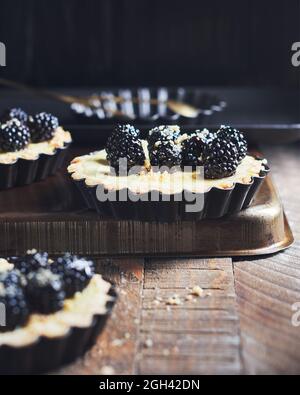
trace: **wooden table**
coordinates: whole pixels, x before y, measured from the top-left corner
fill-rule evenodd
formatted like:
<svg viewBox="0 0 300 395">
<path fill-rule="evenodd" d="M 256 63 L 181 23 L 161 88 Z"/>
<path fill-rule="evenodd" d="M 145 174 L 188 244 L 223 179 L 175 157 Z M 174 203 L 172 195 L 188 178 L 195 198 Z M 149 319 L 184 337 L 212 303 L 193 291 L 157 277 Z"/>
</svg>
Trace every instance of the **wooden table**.
<svg viewBox="0 0 300 395">
<path fill-rule="evenodd" d="M 111 319 L 96 345 L 83 359 L 61 370 L 61 374 L 103 374 L 107 373 L 126 374 L 259 374 L 300 373 L 300 327 L 292 326 L 292 305 L 300 300 L 300 185 L 298 172 L 300 167 L 299 144 L 288 146 L 263 147 L 263 151 L 270 160 L 274 179 L 279 189 L 296 241 L 293 247 L 278 255 L 247 259 L 186 259 L 182 258 L 165 260 L 136 258 L 128 259 L 97 259 L 99 271 L 112 280 L 118 283 L 120 288 L 120 297 Z M 189 297 L 189 288 L 199 285 L 204 291 L 204 297 Z M 177 294 L 181 305 L 167 305 L 168 299 Z"/>
</svg>

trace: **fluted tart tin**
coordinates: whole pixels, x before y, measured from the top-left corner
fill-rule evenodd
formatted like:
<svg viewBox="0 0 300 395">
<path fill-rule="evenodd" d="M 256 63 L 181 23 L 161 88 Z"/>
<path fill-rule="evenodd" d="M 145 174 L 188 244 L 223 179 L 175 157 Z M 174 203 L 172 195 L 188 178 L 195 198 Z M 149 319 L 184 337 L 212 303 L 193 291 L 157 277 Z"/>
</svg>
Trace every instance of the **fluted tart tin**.
<svg viewBox="0 0 300 395">
<path fill-rule="evenodd" d="M 215 219 L 237 213 L 250 205 L 259 188 L 269 171 L 267 164 L 263 159 L 247 156 L 242 162 L 234 176 L 218 180 L 209 180 L 198 178 L 198 174 L 192 172 L 186 173 L 180 170 L 172 174 L 167 173 L 153 172 L 123 177 L 111 174 L 109 165 L 106 161 L 105 151 L 101 151 L 75 158 L 67 170 L 83 196 L 88 208 L 96 211 L 100 214 L 108 216 L 118 220 L 153 221 L 164 222 L 187 221 L 198 221 L 204 219 Z"/>
<path fill-rule="evenodd" d="M 34 374 L 39 374 L 52 371 L 64 365 L 69 364 L 85 354 L 95 343 L 97 338 L 103 329 L 116 301 L 117 295 L 115 288 L 112 286 L 109 291 L 110 300 L 106 304 L 106 310 L 105 314 L 94 314 L 91 325 L 86 327 L 72 326 L 65 335 L 51 338 L 44 336 L 39 337 L 35 342 L 27 345 L 13 346 L 0 344 L 0 375 L 12 375 L 19 374 L 23 375 Z"/>
<path fill-rule="evenodd" d="M 6 190 L 15 187 L 28 185 L 45 179 L 49 176 L 54 175 L 63 165 L 70 143 L 66 143 L 63 148 L 58 148 L 51 154 L 39 154 L 38 158 L 31 160 L 19 158 L 13 163 L 6 164 L 0 163 L 0 190 Z"/>
</svg>

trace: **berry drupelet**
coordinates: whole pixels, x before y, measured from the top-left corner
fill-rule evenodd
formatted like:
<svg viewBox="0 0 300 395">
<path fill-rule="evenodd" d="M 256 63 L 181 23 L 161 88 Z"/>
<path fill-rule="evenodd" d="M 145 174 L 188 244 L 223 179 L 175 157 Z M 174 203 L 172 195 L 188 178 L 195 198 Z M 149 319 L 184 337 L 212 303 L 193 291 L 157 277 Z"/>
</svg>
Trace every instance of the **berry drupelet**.
<svg viewBox="0 0 300 395">
<path fill-rule="evenodd" d="M 15 119 L 16 119 L 22 123 L 26 124 L 28 120 L 28 116 L 26 112 L 20 108 L 12 108 L 5 111 L 1 118 L 1 123 L 5 123 L 10 120 Z"/>
<path fill-rule="evenodd" d="M 26 289 L 26 295 L 32 312 L 36 312 L 42 314 L 50 314 L 60 310 L 63 308 L 65 298 L 65 294 L 60 276 L 53 273 L 48 269 L 39 269 L 38 271 L 30 273 L 27 277 L 28 283 Z"/>
<path fill-rule="evenodd" d="M 77 292 L 81 292 L 89 283 L 95 272 L 95 266 L 93 262 L 79 257 L 66 254 L 66 255 L 58 259 L 51 265 L 51 269 L 53 273 L 57 274 L 61 277 L 66 295 L 67 299 L 71 297 Z"/>
<path fill-rule="evenodd" d="M 125 125 L 123 126 L 118 126 L 109 138 L 106 146 L 107 158 L 113 168 L 119 173 L 119 170 L 126 171 L 130 169 L 135 166 L 142 166 L 145 164 L 146 158 L 142 144 L 141 140 L 138 139 L 139 132 L 129 125 Z M 126 159 L 126 167 L 124 162 Z"/>
<path fill-rule="evenodd" d="M 16 119 L 12 119 L 6 123 L 1 125 L 0 130 L 0 146 L 2 151 L 7 152 L 14 152 L 19 151 L 27 147 L 30 141 L 30 133 L 28 127 Z"/>
<path fill-rule="evenodd" d="M 235 173 L 237 168 L 239 164 L 239 153 L 237 148 L 235 144 L 228 140 L 224 140 L 219 138 L 219 136 L 209 144 L 208 144 L 204 151 L 204 171 L 206 179 L 219 179 L 231 176 Z"/>
<path fill-rule="evenodd" d="M 51 140 L 54 136 L 55 132 L 59 125 L 58 118 L 49 113 L 43 112 L 32 116 L 30 116 L 28 120 L 28 124 L 30 131 L 31 135 L 31 139 L 33 143 L 37 143 Z"/>
</svg>

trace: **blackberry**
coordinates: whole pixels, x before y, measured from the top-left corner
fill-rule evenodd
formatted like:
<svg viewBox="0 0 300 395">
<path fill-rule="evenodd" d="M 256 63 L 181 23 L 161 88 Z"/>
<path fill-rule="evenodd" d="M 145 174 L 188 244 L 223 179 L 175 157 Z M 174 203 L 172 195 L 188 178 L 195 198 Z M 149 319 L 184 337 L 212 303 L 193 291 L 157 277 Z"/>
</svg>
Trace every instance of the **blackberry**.
<svg viewBox="0 0 300 395">
<path fill-rule="evenodd" d="M 138 139 L 135 129 L 133 130 L 126 125 L 125 128 L 119 125 L 109 138 L 106 146 L 107 158 L 109 161 L 111 166 L 118 172 L 120 167 L 121 170 L 126 171 L 135 166 L 143 166 L 146 159 L 141 140 Z M 126 168 L 121 160 L 127 159 Z"/>
<path fill-rule="evenodd" d="M 182 158 L 181 149 L 180 145 L 176 144 L 173 140 L 167 140 L 165 141 L 157 141 L 154 145 L 149 147 L 149 154 L 151 165 L 160 167 L 165 166 L 170 168 L 181 165 Z"/>
<path fill-rule="evenodd" d="M 20 121 L 16 119 L 12 119 L 6 123 L 1 125 L 0 132 L 0 146 L 2 151 L 7 152 L 14 152 L 19 151 L 25 148 L 29 144 L 30 140 L 30 133 L 28 127 L 20 122 Z"/>
<path fill-rule="evenodd" d="M 1 120 L 2 123 L 5 123 L 10 120 L 15 119 L 16 119 L 25 124 L 26 124 L 28 120 L 28 116 L 27 113 L 20 108 L 12 108 L 10 109 L 9 109 L 2 115 Z"/>
<path fill-rule="evenodd" d="M 64 303 L 65 297 L 65 293 L 63 289 L 63 284 L 59 275 L 53 273 L 48 269 L 44 269 L 42 268 L 37 271 L 30 273 L 27 277 L 28 283 L 26 289 L 26 293 L 27 299 L 31 309 L 31 311 L 42 314 L 50 314 L 62 309 Z"/>
<path fill-rule="evenodd" d="M 238 150 L 239 156 L 239 162 L 240 162 L 246 157 L 248 148 L 247 142 L 242 132 L 238 131 L 238 130 L 231 127 L 222 125 L 219 131 L 218 132 L 218 138 L 231 141 L 235 144 Z"/>
<path fill-rule="evenodd" d="M 215 138 L 215 134 L 211 133 L 206 129 L 202 131 L 197 131 L 186 138 L 182 143 L 182 166 L 191 166 L 194 168 L 198 166 L 203 166 L 204 162 L 203 154 L 206 146 Z"/>
<path fill-rule="evenodd" d="M 181 136 L 180 129 L 178 126 L 172 126 L 162 125 L 164 126 L 159 126 L 149 131 L 148 137 L 147 140 L 150 146 L 154 145 L 157 141 L 175 141 Z"/>
<path fill-rule="evenodd" d="M 30 130 L 32 142 L 37 143 L 50 140 L 54 137 L 55 131 L 59 125 L 58 118 L 49 113 L 42 112 L 34 116 L 30 116 L 28 121 L 28 125 Z"/>
<path fill-rule="evenodd" d="M 231 176 L 231 175 L 235 174 L 237 168 L 239 164 L 239 155 L 237 147 L 234 143 L 228 140 L 223 140 L 218 137 L 211 142 L 204 150 L 204 168 L 205 178 L 210 179 L 218 179 Z"/>
<path fill-rule="evenodd" d="M 15 268 L 19 270 L 25 276 L 42 268 L 48 268 L 49 262 L 49 258 L 47 253 L 46 252 L 40 253 L 34 251 L 32 252 L 28 252 L 25 256 L 21 257 L 14 257 L 8 258 L 8 261 L 13 264 L 14 264 Z"/>
<path fill-rule="evenodd" d="M 61 276 L 64 286 L 65 293 L 67 298 L 71 297 L 77 292 L 81 292 L 89 283 L 95 272 L 95 267 L 94 262 L 68 254 L 62 257 L 57 259 L 51 266 L 52 272 Z"/>
<path fill-rule="evenodd" d="M 12 331 L 17 328 L 24 326 L 27 322 L 30 314 L 23 290 L 20 287 L 13 283 L 8 285 L 4 282 L 0 282 L 0 304 L 4 307 L 5 319 L 4 326 L 0 326 L 0 332 Z"/>
</svg>

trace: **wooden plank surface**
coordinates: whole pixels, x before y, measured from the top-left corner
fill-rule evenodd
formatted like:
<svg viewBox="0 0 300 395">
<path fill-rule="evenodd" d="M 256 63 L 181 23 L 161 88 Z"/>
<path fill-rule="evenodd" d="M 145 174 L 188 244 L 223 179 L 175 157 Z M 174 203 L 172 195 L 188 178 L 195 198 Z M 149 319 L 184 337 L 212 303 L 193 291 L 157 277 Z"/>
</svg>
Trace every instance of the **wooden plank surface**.
<svg viewBox="0 0 300 395">
<path fill-rule="evenodd" d="M 299 198 L 300 194 L 299 173 L 300 164 L 299 153 L 299 144 L 292 146 L 264 148 L 264 152 L 271 162 L 272 174 L 280 194 L 295 237 L 295 245 L 284 252 L 262 259 L 242 260 L 234 262 L 236 289 L 240 320 L 242 353 L 245 364 L 246 372 L 252 374 L 258 374 L 262 373 L 275 374 L 285 373 L 300 374 L 300 328 L 292 325 L 292 305 L 300 301 L 300 205 Z"/>
<path fill-rule="evenodd" d="M 97 260 L 98 272 L 102 274 L 108 280 L 112 281 L 118 288 L 119 298 L 112 315 L 104 331 L 99 338 L 97 343 L 89 353 L 83 358 L 72 365 L 61 370 L 61 374 L 129 374 L 133 374 L 135 363 L 137 346 L 139 339 L 139 325 L 141 310 L 141 300 L 144 269 L 144 261 L 141 259 L 108 259 L 104 260 Z"/>
<path fill-rule="evenodd" d="M 240 356 L 239 323 L 236 305 L 232 263 L 231 259 L 214 259 L 196 260 L 152 260 L 146 264 L 145 269 L 144 293 L 142 317 L 140 351 L 137 371 L 142 374 L 175 374 L 188 373 L 192 374 L 207 373 L 241 373 L 242 367 Z M 204 290 L 202 296 L 191 295 L 191 291 L 196 285 Z M 168 305 L 174 297 L 179 305 Z"/>
<path fill-rule="evenodd" d="M 293 247 L 276 255 L 246 259 L 237 258 L 193 259 L 180 258 L 176 259 L 98 259 L 99 271 L 119 285 L 120 298 L 112 318 L 95 346 L 84 358 L 73 365 L 64 369 L 59 373 L 100 374 L 108 373 L 131 374 L 206 374 L 262 374 L 300 374 L 300 328 L 292 325 L 292 305 L 300 300 L 300 212 L 299 207 L 300 185 L 297 181 L 300 162 L 299 153 L 300 145 L 288 147 L 274 147 L 266 152 L 271 161 L 272 171 L 291 223 L 296 241 Z M 191 289 L 195 286 L 201 287 L 204 293 L 201 297 L 191 296 Z M 167 304 L 175 300 L 178 304 Z"/>
</svg>

